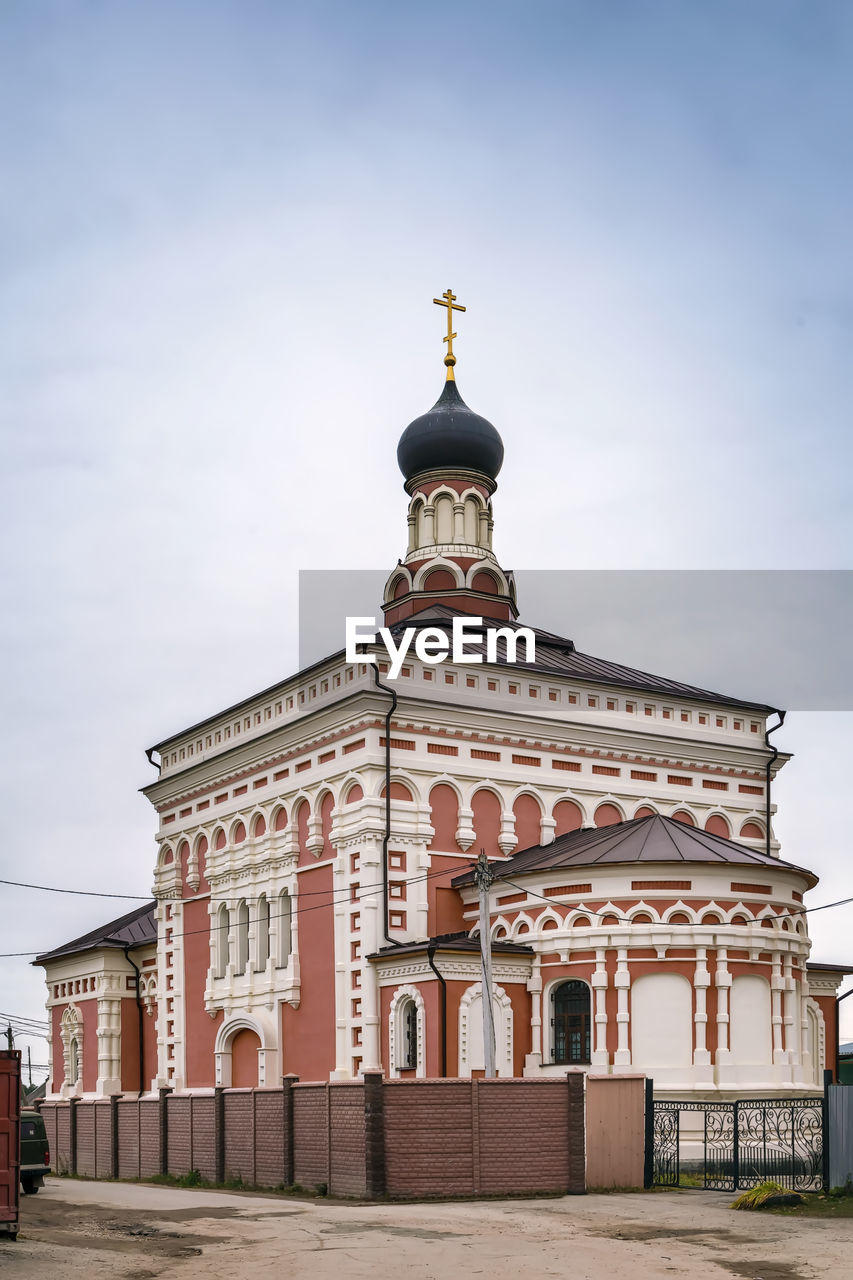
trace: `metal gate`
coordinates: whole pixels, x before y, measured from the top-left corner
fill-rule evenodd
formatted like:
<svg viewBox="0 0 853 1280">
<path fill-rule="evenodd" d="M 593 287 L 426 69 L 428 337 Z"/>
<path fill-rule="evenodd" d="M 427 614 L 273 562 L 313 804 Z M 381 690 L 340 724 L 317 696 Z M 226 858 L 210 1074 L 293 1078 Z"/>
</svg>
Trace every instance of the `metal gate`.
<svg viewBox="0 0 853 1280">
<path fill-rule="evenodd" d="M 823 1182 L 823 1097 L 788 1099 L 754 1099 L 729 1102 L 707 1102 L 654 1099 L 646 1112 L 646 1185 L 675 1186 L 699 1186 L 710 1189 L 729 1190 L 745 1189 L 769 1179 L 795 1190 L 820 1190 Z"/>
</svg>

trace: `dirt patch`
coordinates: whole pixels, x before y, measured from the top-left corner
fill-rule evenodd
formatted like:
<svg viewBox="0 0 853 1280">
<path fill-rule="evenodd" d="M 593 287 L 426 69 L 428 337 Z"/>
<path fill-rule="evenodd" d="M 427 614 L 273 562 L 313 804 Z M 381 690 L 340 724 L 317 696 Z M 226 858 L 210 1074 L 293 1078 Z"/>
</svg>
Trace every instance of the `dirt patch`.
<svg viewBox="0 0 853 1280">
<path fill-rule="evenodd" d="M 618 1226 L 586 1227 L 586 1233 L 590 1235 L 614 1239 L 643 1242 L 667 1239 L 693 1241 L 715 1245 L 720 1245 L 721 1241 L 742 1244 L 754 1244 L 763 1242 L 757 1238 L 714 1226 L 692 1227 L 680 1227 L 665 1225 L 618 1224 Z"/>
<path fill-rule="evenodd" d="M 409 1227 L 390 1225 L 385 1222 L 338 1223 L 320 1228 L 320 1235 L 353 1235 L 377 1232 L 384 1235 L 428 1241 L 470 1239 L 470 1233 L 427 1228 L 418 1226 Z"/>
<path fill-rule="evenodd" d="M 758 1260 L 738 1262 L 727 1260 L 717 1264 L 745 1280 L 802 1280 L 804 1274 L 800 1268 L 794 1264 L 787 1263 L 774 1260 Z"/>
<path fill-rule="evenodd" d="M 65 1248 L 88 1249 L 111 1253 L 137 1255 L 144 1249 L 146 1268 L 132 1272 L 136 1280 L 158 1275 L 161 1269 L 151 1270 L 152 1264 L 199 1256 L 203 1246 L 219 1243 L 228 1238 L 162 1229 L 157 1219 L 173 1215 L 149 1214 L 132 1217 L 92 1206 L 79 1215 L 69 1214 L 66 1205 L 46 1200 L 40 1202 L 34 1212 L 28 1212 L 22 1226 L 21 1239 Z"/>
</svg>

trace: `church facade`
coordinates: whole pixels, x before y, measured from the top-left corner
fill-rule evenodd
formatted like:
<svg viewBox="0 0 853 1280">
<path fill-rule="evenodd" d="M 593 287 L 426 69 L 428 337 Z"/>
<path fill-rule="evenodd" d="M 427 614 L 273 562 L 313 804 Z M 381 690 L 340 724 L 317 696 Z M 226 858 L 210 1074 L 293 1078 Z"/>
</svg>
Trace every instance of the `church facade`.
<svg viewBox="0 0 853 1280">
<path fill-rule="evenodd" d="M 51 1097 L 276 1084 L 288 1073 L 306 1080 L 347 1079 L 379 1067 L 389 1076 L 472 1076 L 485 1070 L 477 894 L 471 863 L 484 849 L 493 875 L 489 899 L 498 1075 L 542 1077 L 568 1070 L 648 1074 L 670 1096 L 812 1093 L 833 1061 L 837 988 L 845 970 L 812 964 L 804 902 L 817 877 L 784 861 L 772 830 L 771 782 L 787 758 L 770 744 L 775 709 L 654 676 L 579 652 L 571 640 L 536 629 L 533 661 L 520 643 L 515 581 L 493 553 L 493 507 L 504 447 L 495 427 L 466 407 L 456 388 L 451 340 L 444 388 L 436 406 L 405 429 L 397 451 L 408 498 L 406 550 L 387 580 L 382 610 L 393 637 L 410 627 L 438 647 L 458 616 L 468 618 L 478 662 L 423 660 L 412 647 L 392 681 L 387 651 L 373 647 L 351 660 L 344 650 L 156 745 L 148 754 L 159 775 L 145 790 L 157 821 L 153 903 L 44 956 L 52 1034 Z M 488 627 L 503 629 L 494 653 L 487 650 Z"/>
</svg>

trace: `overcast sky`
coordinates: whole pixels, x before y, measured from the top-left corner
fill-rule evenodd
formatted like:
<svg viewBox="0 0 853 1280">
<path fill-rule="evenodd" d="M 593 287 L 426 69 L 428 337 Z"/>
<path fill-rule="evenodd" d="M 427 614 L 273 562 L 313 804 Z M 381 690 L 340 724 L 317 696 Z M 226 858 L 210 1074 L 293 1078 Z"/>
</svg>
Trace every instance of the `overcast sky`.
<svg viewBox="0 0 853 1280">
<path fill-rule="evenodd" d="M 152 880 L 154 816 L 137 789 L 152 779 L 144 747 L 292 671 L 298 658 L 297 570 L 390 567 L 406 549 L 405 502 L 394 454 L 400 430 L 440 392 L 442 317 L 430 300 L 450 285 L 469 309 L 457 324 L 458 383 L 468 403 L 499 426 L 507 451 L 496 507 L 496 548 L 503 563 L 521 569 L 844 569 L 850 567 L 853 108 L 853 12 L 847 4 L 631 2 L 279 3 L 17 2 L 0 14 L 2 475 L 3 877 L 146 895 Z M 798 754 L 778 783 L 783 855 L 822 874 L 815 902 L 850 894 L 847 759 L 853 714 L 791 714 L 779 744 Z M 49 948 L 121 912 L 123 903 L 4 889 L 3 952 Z M 22 959 L 0 960 L 0 1011 L 44 1017 L 42 977 Z M 814 957 L 852 962 L 850 907 L 813 916 Z M 630 618 L 615 659 L 633 662 Z M 584 649 L 584 616 L 570 630 Z"/>
</svg>

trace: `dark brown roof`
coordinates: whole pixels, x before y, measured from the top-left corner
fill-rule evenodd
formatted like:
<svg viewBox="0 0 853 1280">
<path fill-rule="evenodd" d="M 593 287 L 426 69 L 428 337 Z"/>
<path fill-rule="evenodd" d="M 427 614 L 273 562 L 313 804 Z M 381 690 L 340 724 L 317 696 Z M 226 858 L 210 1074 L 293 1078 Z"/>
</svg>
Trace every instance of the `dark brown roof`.
<svg viewBox="0 0 853 1280">
<path fill-rule="evenodd" d="M 697 829 L 677 820 L 659 815 L 652 815 L 601 828 L 584 828 L 559 836 L 550 844 L 531 847 L 516 854 L 506 862 L 493 864 L 493 869 L 501 880 L 511 880 L 528 873 L 560 868 L 574 869 L 600 865 L 651 863 L 729 864 L 757 870 L 794 870 L 807 877 L 812 887 L 818 878 L 808 871 L 733 841 Z M 454 887 L 473 883 L 474 872 L 466 872 L 451 880 Z"/>
<path fill-rule="evenodd" d="M 548 673 L 589 682 L 628 688 L 651 693 L 684 697 L 699 701 L 746 708 L 767 713 L 776 709 L 765 704 L 746 701 L 579 652 L 572 640 L 535 627 L 529 627 L 535 637 L 536 663 L 518 662 L 507 664 L 506 642 L 500 639 L 496 647 L 498 662 L 526 671 Z M 469 616 L 446 605 L 434 605 L 392 626 L 392 633 L 411 627 L 435 626 L 450 630 L 454 616 Z M 486 654 L 485 637 L 481 645 L 475 639 L 466 643 L 466 652 Z M 516 630 L 528 624 L 517 621 L 495 623 L 486 618 L 485 625 L 496 625 Z"/>
<path fill-rule="evenodd" d="M 123 949 L 126 945 L 132 948 L 156 942 L 157 936 L 155 913 L 156 903 L 150 902 L 74 940 L 38 956 L 32 963 L 38 966 L 50 960 L 90 950 L 105 948 Z"/>
<path fill-rule="evenodd" d="M 519 662 L 512 664 L 513 669 L 537 672 L 657 694 L 686 697 L 698 701 L 768 713 L 778 709 L 768 705 L 728 696 L 579 652 L 572 640 L 536 627 L 530 627 L 536 638 L 537 663 L 533 664 Z M 221 716 L 226 716 L 279 689 L 283 683 L 301 676 L 343 656 L 345 650 L 337 650 L 280 681 L 182 730 L 172 733 L 147 750 L 149 761 L 152 753 L 183 734 L 197 731 Z M 443 626 L 450 630 L 454 616 L 471 617 L 464 612 L 445 605 L 430 605 L 423 610 L 395 624 L 390 630 L 395 634 L 407 627 Z M 498 664 L 507 665 L 505 643 L 497 645 Z M 501 621 L 495 625 L 517 629 L 528 624 L 518 621 Z M 472 640 L 465 650 L 485 653 L 485 641 L 480 647 Z"/>
<path fill-rule="evenodd" d="M 427 940 L 395 943 L 380 949 L 368 956 L 369 960 L 383 959 L 405 954 L 420 953 L 430 948 L 437 952 L 480 952 L 479 937 L 473 938 L 466 932 L 458 932 L 433 937 Z M 492 952 L 496 954 L 533 955 L 533 949 L 526 945 L 502 940 L 492 940 Z"/>
</svg>

